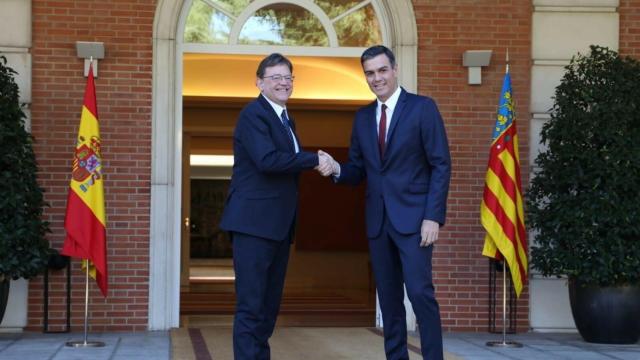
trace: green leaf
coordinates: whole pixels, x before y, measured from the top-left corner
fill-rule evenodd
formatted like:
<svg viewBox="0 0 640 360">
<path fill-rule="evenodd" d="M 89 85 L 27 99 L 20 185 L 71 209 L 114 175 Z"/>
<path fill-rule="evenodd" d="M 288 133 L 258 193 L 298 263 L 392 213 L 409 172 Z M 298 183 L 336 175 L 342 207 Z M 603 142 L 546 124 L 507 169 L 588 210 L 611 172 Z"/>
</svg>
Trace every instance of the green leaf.
<svg viewBox="0 0 640 360">
<path fill-rule="evenodd" d="M 45 235 L 49 230 L 48 223 L 42 219 L 43 209 L 46 205 L 43 195 L 43 190 L 37 182 L 37 164 L 32 146 L 33 140 L 30 133 L 25 130 L 25 115 L 20 105 L 18 87 L 14 80 L 15 71 L 6 66 L 6 58 L 0 56 L 0 152 L 2 156 L 0 160 L 0 274 L 15 279 L 22 277 L 27 279 L 37 275 L 46 269 L 49 251 L 49 245 Z"/>
<path fill-rule="evenodd" d="M 640 282 L 640 62 L 600 46 L 591 46 L 589 55 L 579 54 L 573 57 L 555 93 L 551 119 L 542 127 L 541 138 L 547 150 L 537 156 L 535 163 L 539 168 L 526 195 L 527 207 L 527 222 L 536 234 L 531 253 L 531 266 L 547 276 L 570 275 L 590 284 L 613 285 Z"/>
</svg>

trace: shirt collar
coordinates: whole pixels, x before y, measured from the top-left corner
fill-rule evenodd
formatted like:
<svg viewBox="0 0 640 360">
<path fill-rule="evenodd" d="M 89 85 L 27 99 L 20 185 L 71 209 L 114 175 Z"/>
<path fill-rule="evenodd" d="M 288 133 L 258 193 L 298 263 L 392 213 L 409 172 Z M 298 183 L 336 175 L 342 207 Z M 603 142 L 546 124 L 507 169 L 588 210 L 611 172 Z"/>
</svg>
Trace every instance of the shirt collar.
<svg viewBox="0 0 640 360">
<path fill-rule="evenodd" d="M 389 110 L 393 111 L 396 105 L 400 95 L 401 91 L 401 87 L 399 85 L 397 88 L 391 96 L 384 103 L 389 109 Z M 377 100 L 377 105 L 378 109 L 380 108 L 383 103 L 378 98 Z"/>
<path fill-rule="evenodd" d="M 266 96 L 263 94 L 261 94 L 269 103 L 272 107 L 278 116 L 280 118 L 281 118 L 283 109 L 284 110 L 286 110 L 286 108 L 272 101 Z"/>
</svg>

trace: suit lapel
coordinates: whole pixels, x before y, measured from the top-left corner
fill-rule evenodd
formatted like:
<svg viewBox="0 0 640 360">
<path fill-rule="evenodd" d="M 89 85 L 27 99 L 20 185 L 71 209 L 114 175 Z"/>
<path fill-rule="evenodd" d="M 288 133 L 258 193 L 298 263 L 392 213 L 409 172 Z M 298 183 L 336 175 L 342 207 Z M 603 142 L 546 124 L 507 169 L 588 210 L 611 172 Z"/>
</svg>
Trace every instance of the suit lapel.
<svg viewBox="0 0 640 360">
<path fill-rule="evenodd" d="M 391 145 L 393 138 L 394 131 L 398 124 L 401 118 L 403 110 L 405 106 L 407 98 L 406 90 L 402 89 L 401 88 L 401 92 L 395 107 L 389 128 L 387 136 L 387 141 L 385 153 L 385 158 L 387 157 L 387 153 L 391 150 Z"/>
<path fill-rule="evenodd" d="M 299 139 L 297 135 L 296 128 L 295 120 L 294 119 L 291 115 L 292 114 L 288 114 L 291 128 L 292 128 L 293 135 L 298 145 L 299 151 L 302 151 L 302 146 Z M 293 148 L 293 144 L 291 144 L 292 146 Z M 293 150 L 295 151 L 295 147 Z"/>
<path fill-rule="evenodd" d="M 374 156 L 377 160 L 380 165 L 381 163 L 378 142 L 378 133 L 376 117 L 377 101 L 375 101 L 368 106 L 364 115 L 366 120 L 365 121 L 366 125 L 365 134 L 367 134 L 367 139 L 369 139 L 369 146 L 372 150 L 374 152 Z"/>
<path fill-rule="evenodd" d="M 264 109 L 270 116 L 272 123 L 285 139 L 289 149 L 293 152 L 295 152 L 295 146 L 291 143 L 290 138 L 285 127 L 283 125 L 282 120 L 279 113 L 278 115 L 275 110 L 262 94 L 257 97 L 260 103 Z M 297 137 L 295 134 L 295 126 L 292 126 L 293 133 L 297 141 Z M 290 121 L 293 122 L 291 119 L 290 117 Z"/>
</svg>

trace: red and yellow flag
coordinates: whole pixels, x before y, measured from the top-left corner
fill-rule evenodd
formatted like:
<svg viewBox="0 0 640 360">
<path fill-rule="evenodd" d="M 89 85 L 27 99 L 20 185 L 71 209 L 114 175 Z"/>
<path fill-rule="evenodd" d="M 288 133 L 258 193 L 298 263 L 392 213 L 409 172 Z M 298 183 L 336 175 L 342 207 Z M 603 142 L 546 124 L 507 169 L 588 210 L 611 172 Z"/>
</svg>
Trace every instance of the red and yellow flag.
<svg viewBox="0 0 640 360">
<path fill-rule="evenodd" d="M 516 130 L 516 120 L 513 103 L 510 75 L 508 71 L 505 75 L 489 158 L 489 162 L 485 180 L 483 199 L 481 206 L 481 222 L 486 231 L 483 255 L 493 258 L 503 259 L 507 262 L 517 296 L 519 297 L 527 278 L 528 267 L 527 254 L 527 243 L 524 219 L 517 131 Z"/>
<path fill-rule="evenodd" d="M 83 259 L 90 262 L 90 274 L 96 281 L 102 293 L 106 298 L 108 286 L 106 248 L 106 221 L 102 172 L 102 160 L 100 147 L 101 143 L 93 71 L 90 65 L 78 134 L 72 168 L 72 176 L 67 203 L 64 226 L 67 233 L 62 250 L 62 254 Z"/>
</svg>

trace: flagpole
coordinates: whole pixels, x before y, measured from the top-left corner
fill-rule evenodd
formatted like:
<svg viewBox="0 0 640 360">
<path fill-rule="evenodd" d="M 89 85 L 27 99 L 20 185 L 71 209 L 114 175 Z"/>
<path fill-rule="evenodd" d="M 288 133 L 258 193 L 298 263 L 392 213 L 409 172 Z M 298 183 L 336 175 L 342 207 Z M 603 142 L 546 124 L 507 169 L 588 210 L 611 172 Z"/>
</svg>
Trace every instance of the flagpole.
<svg viewBox="0 0 640 360">
<path fill-rule="evenodd" d="M 84 292 L 84 339 L 82 340 L 67 341 L 66 346 L 69 347 L 79 348 L 82 347 L 103 347 L 105 342 L 99 341 L 87 341 L 87 336 L 89 325 L 89 264 L 89 260 L 82 259 L 83 263 L 84 261 L 86 271 L 85 275 Z"/>
<path fill-rule="evenodd" d="M 505 73 L 508 73 L 509 71 L 509 52 L 507 47 L 506 54 L 506 69 Z"/>
<path fill-rule="evenodd" d="M 85 300 L 84 323 L 84 341 L 85 347 L 87 343 L 88 325 L 88 318 L 89 288 L 89 265 L 88 261 L 84 260 L 85 262 Z"/>
<path fill-rule="evenodd" d="M 69 341 L 64 344 L 68 347 L 80 348 L 89 347 L 104 347 L 106 343 L 99 341 L 87 341 L 88 333 L 88 316 L 89 294 L 89 281 L 90 263 L 89 259 L 83 259 L 82 261 L 85 266 L 85 298 L 84 321 L 84 336 L 82 341 L 77 340 L 75 341 Z M 91 69 L 93 60 L 93 56 L 91 56 L 89 65 L 90 71 Z"/>
<path fill-rule="evenodd" d="M 523 346 L 522 344 L 514 341 L 507 341 L 506 338 L 506 295 L 507 291 L 506 276 L 506 261 L 507 260 L 503 259 L 503 305 L 502 316 L 503 322 L 502 341 L 490 341 L 486 343 L 486 346 L 493 347 L 519 348 Z"/>
<path fill-rule="evenodd" d="M 506 266 L 506 259 L 503 258 L 502 262 L 503 264 L 503 292 L 502 321 L 503 319 L 502 341 L 490 341 L 486 343 L 486 346 L 493 347 L 519 348 L 523 346 L 522 344 L 514 341 L 507 341 L 506 338 L 506 295 L 507 291 L 506 274 L 507 269 Z M 507 47 L 506 54 L 506 70 L 505 74 L 509 72 L 509 53 Z"/>
<path fill-rule="evenodd" d="M 87 341 L 88 333 L 88 315 L 89 293 L 89 275 L 90 267 L 89 260 L 82 259 L 85 265 L 85 300 L 84 323 L 84 335 L 83 340 L 79 340 L 66 342 L 66 346 L 69 347 L 79 348 L 84 347 L 104 347 L 106 343 L 99 341 Z"/>
</svg>

